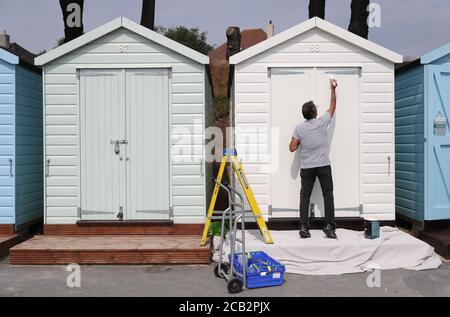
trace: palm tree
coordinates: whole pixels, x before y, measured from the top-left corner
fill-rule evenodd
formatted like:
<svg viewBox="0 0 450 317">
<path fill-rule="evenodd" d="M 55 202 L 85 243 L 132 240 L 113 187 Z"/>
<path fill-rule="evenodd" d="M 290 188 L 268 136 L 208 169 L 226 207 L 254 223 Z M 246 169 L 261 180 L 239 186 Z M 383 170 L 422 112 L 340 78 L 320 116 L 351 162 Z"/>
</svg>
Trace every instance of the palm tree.
<svg viewBox="0 0 450 317">
<path fill-rule="evenodd" d="M 143 0 L 142 9 L 141 21 L 141 25 L 142 25 L 152 30 L 156 29 L 155 28 L 155 9 L 156 3 L 155 5 L 156 0 Z"/>
<path fill-rule="evenodd" d="M 322 19 L 325 19 L 325 9 L 326 1 L 324 0 L 310 0 L 309 7 L 309 18 L 318 17 Z"/>
<path fill-rule="evenodd" d="M 59 1 L 63 16 L 63 20 L 65 28 L 65 33 L 64 44 L 80 36 L 84 33 L 83 18 L 83 14 L 84 0 L 59 0 Z"/>
<path fill-rule="evenodd" d="M 350 24 L 348 30 L 353 33 L 367 39 L 369 31 L 367 21 L 369 14 L 367 9 L 370 3 L 370 0 L 352 0 L 351 7 L 351 17 Z M 326 0 L 310 0 L 309 5 L 309 18 L 318 17 L 324 19 L 325 17 L 325 12 Z"/>
<path fill-rule="evenodd" d="M 351 7 L 351 17 L 350 24 L 348 29 L 349 31 L 366 39 L 368 38 L 369 30 L 367 20 L 369 16 L 368 7 L 370 3 L 370 0 L 352 0 Z"/>
</svg>

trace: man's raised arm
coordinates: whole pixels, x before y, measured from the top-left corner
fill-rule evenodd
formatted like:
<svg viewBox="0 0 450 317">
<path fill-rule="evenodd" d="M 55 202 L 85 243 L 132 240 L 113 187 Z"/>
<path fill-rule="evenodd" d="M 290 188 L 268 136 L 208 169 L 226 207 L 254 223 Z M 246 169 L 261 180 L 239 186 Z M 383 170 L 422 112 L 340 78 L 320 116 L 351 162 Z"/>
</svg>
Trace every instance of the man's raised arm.
<svg viewBox="0 0 450 317">
<path fill-rule="evenodd" d="M 330 78 L 331 90 L 331 97 L 330 106 L 328 110 L 326 111 L 330 113 L 331 117 L 333 117 L 334 113 L 335 113 L 337 104 L 336 89 L 338 85 L 338 84 L 335 78 Z"/>
</svg>

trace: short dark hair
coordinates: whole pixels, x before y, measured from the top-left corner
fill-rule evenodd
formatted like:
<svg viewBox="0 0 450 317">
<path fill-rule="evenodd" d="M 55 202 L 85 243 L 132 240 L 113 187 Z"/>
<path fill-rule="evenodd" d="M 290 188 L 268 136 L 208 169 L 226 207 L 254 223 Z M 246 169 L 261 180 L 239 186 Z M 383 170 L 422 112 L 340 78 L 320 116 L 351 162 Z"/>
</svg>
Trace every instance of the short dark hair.
<svg viewBox="0 0 450 317">
<path fill-rule="evenodd" d="M 316 106 L 313 101 L 309 101 L 305 103 L 302 108 L 302 113 L 305 119 L 308 120 L 316 118 L 317 114 L 317 110 Z"/>
</svg>

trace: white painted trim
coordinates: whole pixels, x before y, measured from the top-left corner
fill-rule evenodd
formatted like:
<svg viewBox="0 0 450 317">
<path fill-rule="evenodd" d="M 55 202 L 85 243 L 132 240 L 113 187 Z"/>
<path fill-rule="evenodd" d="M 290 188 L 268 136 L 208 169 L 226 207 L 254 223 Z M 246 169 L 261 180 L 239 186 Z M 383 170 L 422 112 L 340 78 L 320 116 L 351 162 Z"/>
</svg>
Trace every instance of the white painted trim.
<svg viewBox="0 0 450 317">
<path fill-rule="evenodd" d="M 82 184 L 82 175 L 81 164 L 82 160 L 81 143 L 82 139 L 81 134 L 81 95 L 81 69 L 76 69 L 76 90 L 78 97 L 76 102 L 78 120 L 77 121 L 77 135 L 76 133 L 78 151 L 77 156 L 78 183 L 78 204 L 77 208 L 81 210 L 82 202 L 81 192 Z M 82 220 L 82 213 L 77 210 L 77 214 L 78 220 Z"/>
<path fill-rule="evenodd" d="M 209 64 L 209 57 L 198 52 L 188 47 L 166 37 L 160 34 L 138 24 L 132 21 L 122 17 L 122 26 L 127 29 L 140 35 L 150 40 L 168 48 L 174 51 L 202 64 Z"/>
<path fill-rule="evenodd" d="M 105 35 L 118 29 L 122 26 L 122 19 L 123 18 L 119 17 L 103 25 L 92 31 L 85 34 L 78 38 L 71 41 L 52 50 L 47 53 L 42 55 L 35 58 L 35 65 L 40 66 L 44 65 L 56 59 L 73 51 L 78 48 L 87 44 Z"/>
<path fill-rule="evenodd" d="M 123 17 L 119 17 L 78 38 L 36 58 L 35 63 L 36 66 L 42 66 L 65 55 L 122 27 L 128 30 L 144 37 L 151 41 L 166 47 L 199 63 L 204 64 L 209 64 L 209 57 L 168 38 L 144 27 L 134 22 Z"/>
<path fill-rule="evenodd" d="M 270 63 L 272 64 L 267 64 L 267 68 L 269 69 L 274 68 L 359 68 L 363 69 L 364 65 L 363 63 L 282 63 L 278 64 Z"/>
<path fill-rule="evenodd" d="M 45 65 L 42 69 L 42 97 L 43 105 L 42 109 L 43 113 L 43 123 L 42 127 L 43 131 L 43 224 L 47 224 L 47 176 L 46 172 L 47 168 L 46 143 L 46 90 L 46 78 Z"/>
<path fill-rule="evenodd" d="M 174 68 L 170 65 L 166 64 L 78 64 L 74 65 L 77 70 L 84 69 L 170 69 Z"/>
<path fill-rule="evenodd" d="M 449 54 L 450 54 L 450 43 L 449 43 L 437 49 L 422 56 L 420 60 L 421 64 L 428 64 L 432 63 L 437 60 Z"/>
<path fill-rule="evenodd" d="M 259 54 L 268 50 L 289 40 L 312 29 L 317 28 L 342 39 L 352 44 L 362 48 L 370 52 L 386 59 L 394 63 L 399 63 L 403 62 L 403 56 L 372 42 L 362 38 L 352 33 L 319 18 L 315 17 L 289 29 L 239 53 L 230 58 L 230 64 L 239 64 Z"/>
<path fill-rule="evenodd" d="M 180 217 L 174 216 L 173 220 L 174 224 L 204 224 L 206 219 L 206 215 L 204 216 L 193 216 L 189 217 L 189 216 Z"/>
<path fill-rule="evenodd" d="M 403 63 L 403 56 L 393 51 L 383 47 L 375 43 L 365 39 L 355 34 L 341 28 L 333 24 L 319 18 L 316 18 L 317 27 L 322 30 L 326 32 L 330 33 L 347 41 L 366 50 L 386 59 L 394 63 Z"/>
<path fill-rule="evenodd" d="M 206 216 L 208 206 L 206 207 L 208 203 L 207 200 L 208 195 L 207 194 L 207 190 L 214 190 L 211 188 L 207 188 L 206 175 L 206 163 L 207 165 L 206 158 L 206 137 L 205 139 L 206 134 L 205 132 L 208 127 L 206 125 L 207 121 L 206 114 L 206 106 L 214 106 L 208 104 L 206 87 L 207 76 L 207 72 L 206 67 L 203 67 L 203 98 L 204 102 L 203 107 L 203 114 L 202 118 L 203 122 L 202 149 L 202 158 L 200 163 L 201 165 L 201 175 L 203 183 L 204 200 L 203 212 Z"/>
<path fill-rule="evenodd" d="M 168 113 L 168 144 L 169 166 L 169 207 L 173 211 L 168 215 L 171 221 L 175 217 L 174 212 L 174 179 L 173 166 L 174 168 L 173 151 L 172 139 L 173 133 L 173 101 L 173 74 L 172 69 L 169 70 L 168 85 L 168 108 L 169 106 Z"/>
</svg>

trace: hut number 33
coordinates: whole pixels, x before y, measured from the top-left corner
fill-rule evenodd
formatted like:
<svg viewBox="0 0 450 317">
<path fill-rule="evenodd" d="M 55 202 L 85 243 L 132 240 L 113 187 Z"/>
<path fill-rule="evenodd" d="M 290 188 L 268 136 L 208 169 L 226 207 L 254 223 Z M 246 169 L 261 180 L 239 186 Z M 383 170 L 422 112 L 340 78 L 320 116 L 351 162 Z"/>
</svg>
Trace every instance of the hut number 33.
<svg viewBox="0 0 450 317">
<path fill-rule="evenodd" d="M 120 45 L 119 50 L 119 52 L 124 54 L 128 53 L 129 47 L 128 45 Z"/>
</svg>

